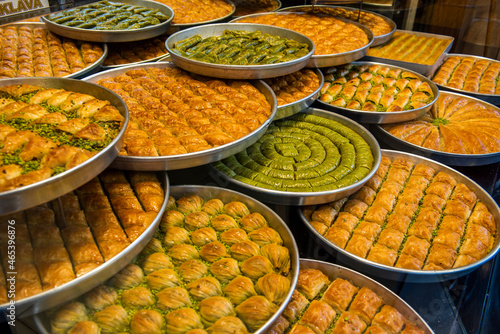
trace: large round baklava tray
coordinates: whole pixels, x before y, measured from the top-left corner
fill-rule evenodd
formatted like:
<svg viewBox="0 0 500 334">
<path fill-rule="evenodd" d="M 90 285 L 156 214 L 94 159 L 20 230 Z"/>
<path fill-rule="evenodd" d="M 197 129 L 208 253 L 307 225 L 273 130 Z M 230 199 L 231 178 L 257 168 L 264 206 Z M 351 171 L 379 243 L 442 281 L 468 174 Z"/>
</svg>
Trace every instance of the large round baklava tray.
<svg viewBox="0 0 500 334">
<path fill-rule="evenodd" d="M 143 40 L 157 36 L 167 32 L 174 17 L 174 12 L 167 6 L 159 2 L 146 0 L 129 0 L 109 1 L 106 0 L 68 9 L 58 12 L 42 16 L 41 19 L 48 29 L 58 35 L 85 41 L 102 42 L 127 42 Z M 96 27 L 89 26 L 90 22 L 98 22 Z M 130 16 L 133 15 L 141 15 L 139 19 Z M 125 8 L 117 7 L 125 3 Z M 132 9 L 126 6 L 137 6 Z M 99 28 L 99 24 L 104 25 Z"/>
<path fill-rule="evenodd" d="M 200 166 L 227 157 L 240 151 L 255 142 L 265 131 L 276 114 L 276 97 L 268 85 L 261 81 L 223 80 L 200 76 L 185 71 L 168 62 L 157 62 L 109 70 L 83 79 L 111 89 L 120 95 L 128 105 L 131 117 L 130 125 L 125 133 L 124 148 L 111 166 L 118 168 L 140 170 L 172 170 Z"/>
<path fill-rule="evenodd" d="M 263 24 L 245 24 L 221 23 L 207 25 L 186 29 L 173 34 L 167 39 L 166 44 L 171 60 L 178 66 L 188 71 L 202 75 L 228 79 L 259 79 L 276 77 L 292 73 L 305 67 L 314 52 L 315 47 L 310 38 L 291 30 Z"/>
<path fill-rule="evenodd" d="M 500 61 L 488 58 L 471 55 L 459 54 L 447 54 L 443 60 L 441 65 L 433 72 L 429 76 L 440 89 L 446 90 L 471 96 L 496 105 L 500 106 Z"/>
<path fill-rule="evenodd" d="M 35 207 L 0 217 L 0 267 L 0 309 L 4 310 L 15 301 L 16 314 L 28 316 L 37 313 L 73 299 L 95 287 L 121 270 L 146 246 L 157 230 L 168 201 L 169 184 L 166 172 L 127 172 L 111 169 L 107 169 L 84 185 L 56 199 Z M 15 231 L 15 239 L 12 238 L 11 230 Z M 12 251 L 16 253 L 12 261 Z"/>
<path fill-rule="evenodd" d="M 359 189 L 375 172 L 380 162 L 380 149 L 376 140 L 364 127 L 345 117 L 319 109 L 309 108 L 302 112 L 287 118 L 273 122 L 266 132 L 256 143 L 234 155 L 210 165 L 212 170 L 210 174 L 217 183 L 224 186 L 229 185 L 265 202 L 286 205 L 297 205 L 318 204 L 345 197 Z"/>
<path fill-rule="evenodd" d="M 263 81 L 271 87 L 277 98 L 277 111 L 274 120 L 291 116 L 309 107 L 318 97 L 324 82 L 324 77 L 322 73 L 319 69 L 313 69 L 305 68 L 293 73 L 283 76 L 265 79 Z"/>
<path fill-rule="evenodd" d="M 469 273 L 494 257 L 500 248 L 498 229 L 500 225 L 500 210 L 494 199 L 482 188 L 468 177 L 443 164 L 413 154 L 382 149 L 382 161 L 375 175 L 357 192 L 348 197 L 319 206 L 306 206 L 299 208 L 299 215 L 312 234 L 340 263 L 345 263 L 360 272 L 386 279 L 414 282 L 434 282 L 454 279 Z"/>
<path fill-rule="evenodd" d="M 90 180 L 110 165 L 117 156 L 123 144 L 123 137 L 128 121 L 128 110 L 123 100 L 117 95 L 109 90 L 94 84 L 73 79 L 36 77 L 28 78 L 2 79 L 0 85 L 0 126 L 1 130 L 0 167 L 0 214 L 5 214 L 29 208 L 49 201 L 73 190 Z"/>
<path fill-rule="evenodd" d="M 432 330 L 417 312 L 395 293 L 376 281 L 353 270 L 336 264 L 309 259 L 301 259 L 299 277 L 296 288 L 290 302 L 271 329 L 272 333 L 280 334 L 289 333 L 317 333 L 321 334 L 330 333 L 364 333 L 373 334 L 377 333 L 428 334 L 433 334 Z"/>
<path fill-rule="evenodd" d="M 236 17 L 259 13 L 267 12 L 271 12 L 279 10 L 281 8 L 282 4 L 280 0 L 233 0 L 232 2 L 234 3 L 236 8 L 234 14 L 231 16 Z"/>
<path fill-rule="evenodd" d="M 317 103 L 322 108 L 341 114 L 361 123 L 381 124 L 401 122 L 413 120 L 427 113 L 432 106 L 437 101 L 440 91 L 433 82 L 421 74 L 396 66 L 372 62 L 359 61 L 348 64 L 325 69 L 325 82 L 321 90 Z"/>
<path fill-rule="evenodd" d="M 173 33 L 183 29 L 189 28 L 200 25 L 225 22 L 227 20 L 231 18 L 235 11 L 235 6 L 231 1 L 221 0 L 186 0 L 182 1 L 172 0 L 159 0 L 159 2 L 171 8 L 174 12 L 174 17 L 169 32 Z"/>
<path fill-rule="evenodd" d="M 387 17 L 380 14 L 362 9 L 336 6 L 320 5 L 315 5 L 313 10 L 311 5 L 307 5 L 305 6 L 296 6 L 283 8 L 281 11 L 294 12 L 304 12 L 308 13 L 312 12 L 327 15 L 337 16 L 361 23 L 373 32 L 374 39 L 370 47 L 377 46 L 386 42 L 390 39 L 396 30 L 396 23 Z"/>
<path fill-rule="evenodd" d="M 264 333 L 275 321 L 291 299 L 298 279 L 299 265 L 298 249 L 292 234 L 283 220 L 268 207 L 246 195 L 225 189 L 207 186 L 172 186 L 170 190 L 170 198 L 158 232 L 141 254 L 114 277 L 82 297 L 60 307 L 36 316 L 41 333 L 71 332 L 88 327 L 100 328 L 102 332 L 159 333 L 184 333 L 191 330 L 201 333 L 222 333 L 227 331 L 241 333 Z"/>
<path fill-rule="evenodd" d="M 359 23 L 341 17 L 325 16 L 320 14 L 308 13 L 301 13 L 278 11 L 278 12 L 255 14 L 248 15 L 237 18 L 231 21 L 233 23 L 242 23 L 265 24 L 292 30 L 308 37 L 314 42 L 315 48 L 315 52 L 307 63 L 307 67 L 323 67 L 336 66 L 358 60 L 364 56 L 373 42 L 374 36 L 371 30 Z"/>
<path fill-rule="evenodd" d="M 0 69 L 0 79 L 19 77 L 55 77 L 78 78 L 98 71 L 107 56 L 108 50 L 107 44 L 82 41 L 61 37 L 49 31 L 43 23 L 37 22 L 22 22 L 1 26 L 0 31 L 0 42 L 2 46 L 0 53 L 0 59 L 4 60 Z"/>
<path fill-rule="evenodd" d="M 412 121 L 380 125 L 374 128 L 375 135 L 393 148 L 421 155 L 452 166 L 477 166 L 491 164 L 500 161 L 500 135 L 498 131 L 500 119 L 500 108 L 476 98 L 448 91 L 441 91 L 437 101 L 426 114 Z"/>
</svg>

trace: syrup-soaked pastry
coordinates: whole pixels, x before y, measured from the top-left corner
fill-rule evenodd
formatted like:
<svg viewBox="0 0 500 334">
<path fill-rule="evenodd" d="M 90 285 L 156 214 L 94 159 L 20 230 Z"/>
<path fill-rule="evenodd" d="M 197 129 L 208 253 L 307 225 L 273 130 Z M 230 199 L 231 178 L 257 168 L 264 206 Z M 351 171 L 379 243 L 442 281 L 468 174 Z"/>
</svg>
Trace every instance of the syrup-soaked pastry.
<svg viewBox="0 0 500 334">
<path fill-rule="evenodd" d="M 327 219 L 331 219 L 332 212 L 324 209 L 330 204 L 304 207 L 303 213 L 313 228 L 331 243 L 355 255 L 377 263 L 400 268 L 419 270 L 439 270 L 455 268 L 475 262 L 490 252 L 497 237 L 495 220 L 488 208 L 468 186 L 456 180 L 452 175 L 444 171 L 439 171 L 420 163 L 416 164 L 403 158 L 391 160 L 383 157 L 379 168 L 371 179 L 377 178 L 376 190 L 370 186 L 370 181 L 365 185 L 374 191 L 373 198 L 363 214 L 353 211 L 354 203 L 359 203 L 362 197 L 358 194 L 345 198 L 335 214 L 336 218 L 330 226 L 312 220 L 313 216 L 319 221 L 325 212 Z M 358 214 L 361 218 L 355 217 L 353 213 Z"/>
<path fill-rule="evenodd" d="M 341 278 L 336 278 L 330 285 L 321 298 L 321 300 L 327 303 L 338 313 L 345 311 L 348 307 L 352 300 L 352 299 L 359 289 L 359 288 L 354 285 L 348 281 Z"/>
<path fill-rule="evenodd" d="M 296 72 L 284 76 L 273 78 L 263 79 L 271 88 L 276 95 L 278 106 L 281 106 L 289 104 L 305 98 L 314 93 L 319 87 L 320 83 L 317 75 L 312 69 L 303 69 Z"/>
<path fill-rule="evenodd" d="M 234 10 L 234 5 L 222 0 L 202 0 L 200 1 L 188 0 L 181 3 L 171 0 L 163 0 L 160 2 L 171 8 L 174 12 L 174 18 L 172 22 L 174 24 L 189 24 L 215 20 L 230 15 Z"/>
<path fill-rule="evenodd" d="M 328 285 L 329 281 L 328 277 L 321 272 L 316 270 L 310 269 L 305 269 L 300 271 L 299 279 L 298 280 L 296 289 L 300 292 L 305 295 L 306 298 L 310 300 L 313 299 Z"/>
<path fill-rule="evenodd" d="M 317 334 L 322 334 L 326 332 L 326 331 L 333 321 L 336 315 L 336 313 L 334 309 L 326 303 L 321 301 L 313 300 L 303 314 L 299 324 L 306 326 L 310 328 Z"/>
</svg>

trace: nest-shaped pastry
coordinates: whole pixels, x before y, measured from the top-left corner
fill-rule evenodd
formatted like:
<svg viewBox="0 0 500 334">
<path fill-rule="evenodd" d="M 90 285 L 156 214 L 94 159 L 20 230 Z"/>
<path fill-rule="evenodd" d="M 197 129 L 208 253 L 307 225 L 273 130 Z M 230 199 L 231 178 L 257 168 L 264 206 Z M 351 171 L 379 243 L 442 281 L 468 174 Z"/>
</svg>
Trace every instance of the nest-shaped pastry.
<svg viewBox="0 0 500 334">
<path fill-rule="evenodd" d="M 396 112 L 421 108 L 434 101 L 435 97 L 431 87 L 427 82 L 423 82 L 417 75 L 407 70 L 379 65 L 359 65 L 349 64 L 328 69 L 325 78 L 325 82 L 321 90 L 320 101 L 339 107 L 356 110 L 380 112 Z"/>
<path fill-rule="evenodd" d="M 370 146 L 361 136 L 343 124 L 320 116 L 304 114 L 297 114 L 289 118 L 273 122 L 264 135 L 254 144 L 248 148 L 234 155 L 213 164 L 214 167 L 231 178 L 258 187 L 282 191 L 297 192 L 310 192 L 334 190 L 350 185 L 360 180 L 368 174 L 373 169 L 374 159 Z"/>
<path fill-rule="evenodd" d="M 0 70 L 0 79 L 6 78 L 23 77 L 64 77 L 83 70 L 98 61 L 103 55 L 103 50 L 101 44 L 74 40 L 58 36 L 50 32 L 44 27 L 40 27 L 16 25 L 0 27 L 0 44 L 3 46 L 0 50 L 0 59 L 2 59 Z"/>
<path fill-rule="evenodd" d="M 352 254 L 383 265 L 415 270 L 439 270 L 457 268 L 476 262 L 489 253 L 497 237 L 496 223 L 493 216 L 470 188 L 445 172 L 440 172 L 424 164 L 416 164 L 403 158 L 391 159 L 383 155 L 381 164 L 374 176 L 358 191 L 349 197 L 317 207 L 303 207 L 303 213 L 311 226 L 333 244 Z"/>
<path fill-rule="evenodd" d="M 494 95 L 500 95 L 500 62 L 479 58 L 463 56 L 449 56 L 446 60 L 439 68 L 433 77 L 432 80 L 437 84 L 469 92 Z"/>
<path fill-rule="evenodd" d="M 366 286 L 357 286 L 347 279 L 338 277 L 331 280 L 319 269 L 308 268 L 299 270 L 299 279 L 291 300 L 269 332 L 273 334 L 313 334 L 368 333 L 372 334 L 379 333 L 422 334 L 426 332 L 413 323 L 398 311 L 397 307 L 388 304 L 383 297 Z"/>
<path fill-rule="evenodd" d="M 174 18 L 172 22 L 174 24 L 185 24 L 200 23 L 224 18 L 230 15 L 234 12 L 234 5 L 223 0 L 184 0 L 180 1 L 176 0 L 159 0 L 158 2 L 165 4 L 174 11 Z"/>
<path fill-rule="evenodd" d="M 486 154 L 500 151 L 500 135 L 498 131 L 500 124 L 500 112 L 492 106 L 464 96 L 448 94 L 445 92 L 441 92 L 437 101 L 427 114 L 413 121 L 384 125 L 383 128 L 392 135 L 407 142 L 432 150 L 450 153 L 463 154 Z"/>
<path fill-rule="evenodd" d="M 3 242 L 0 255 L 0 265 L 5 270 L 0 270 L 0 305 L 9 302 L 7 295 L 7 284 L 2 273 L 16 271 L 15 290 L 15 300 L 18 301 L 58 287 L 97 268 L 117 255 L 141 235 L 157 217 L 166 198 L 162 185 L 154 173 L 140 172 L 125 172 L 108 169 L 91 181 L 72 192 L 43 205 L 2 217 L 2 225 L 12 220 L 15 225 L 16 249 L 16 258 L 14 263 L 10 262 L 7 244 L 9 234 L 6 224 L 0 237 Z"/>
<path fill-rule="evenodd" d="M 288 29 L 298 32 L 307 36 L 315 43 L 315 51 L 314 55 L 339 54 L 359 49 L 367 45 L 369 41 L 365 32 L 354 24 L 348 23 L 337 18 L 313 13 L 270 13 L 236 19 L 236 23 L 255 23 L 271 25 Z"/>
<path fill-rule="evenodd" d="M 287 75 L 274 78 L 263 79 L 272 89 L 276 96 L 278 106 L 286 105 L 297 101 L 307 97 L 314 93 L 319 88 L 320 80 L 315 72 L 311 69 L 303 69 Z"/>
<path fill-rule="evenodd" d="M 280 234 L 268 225 L 267 220 L 259 212 L 250 212 L 247 206 L 240 201 L 224 202 L 217 198 L 202 198 L 197 195 L 187 195 L 175 199 L 171 197 L 160 226 L 160 232 L 141 253 L 135 263 L 131 263 L 107 283 L 87 293 L 78 300 L 65 305 L 56 312 L 51 322 L 53 334 L 81 328 L 99 328 L 103 332 L 185 333 L 193 329 L 199 334 L 228 332 L 247 333 L 256 331 L 272 316 L 290 291 L 291 283 L 289 276 L 291 262 L 288 248 L 284 247 Z"/>
<path fill-rule="evenodd" d="M 419 35 L 398 31 L 396 31 L 391 39 L 386 43 L 369 49 L 366 55 L 369 56 L 402 61 L 428 65 L 435 64 L 439 58 L 450 44 L 452 40 L 431 36 Z"/>
<path fill-rule="evenodd" d="M 124 119 L 117 108 L 112 105 L 106 100 L 100 100 L 90 95 L 62 89 L 46 88 L 24 84 L 20 85 L 5 86 L 0 88 L 0 98 L 1 102 L 0 111 L 0 191 L 6 191 L 35 183 L 72 168 L 86 161 L 105 148 L 115 139 L 121 129 Z"/>
<path fill-rule="evenodd" d="M 193 75 L 176 67 L 156 68 L 151 67 L 146 69 L 133 69 L 117 76 L 99 80 L 97 84 L 110 89 L 123 98 L 129 109 L 130 121 L 125 134 L 125 143 L 120 155 L 137 156 L 162 156 L 182 154 L 201 151 L 220 146 L 232 142 L 249 134 L 266 122 L 271 114 L 271 107 L 263 94 L 248 81 L 234 80 L 223 80 Z"/>
</svg>

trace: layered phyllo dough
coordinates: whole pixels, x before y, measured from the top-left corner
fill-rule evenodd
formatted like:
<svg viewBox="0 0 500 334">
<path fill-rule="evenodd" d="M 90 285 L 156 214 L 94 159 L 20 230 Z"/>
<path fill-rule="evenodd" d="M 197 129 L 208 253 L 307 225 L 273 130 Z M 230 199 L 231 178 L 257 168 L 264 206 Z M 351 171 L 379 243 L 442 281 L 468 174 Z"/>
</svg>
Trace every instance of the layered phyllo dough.
<svg viewBox="0 0 500 334">
<path fill-rule="evenodd" d="M 418 334 L 424 333 L 424 330 L 418 327 L 407 318 L 395 307 L 385 301 L 383 297 L 367 287 L 354 285 L 350 280 L 339 277 L 330 278 L 318 269 L 307 268 L 299 271 L 299 279 L 291 300 L 283 312 L 268 332 L 274 334 L 295 334 L 300 333 L 318 334 L 333 333 L 337 334 L 346 333 L 376 333 L 385 334 L 389 333 Z"/>
<path fill-rule="evenodd" d="M 500 134 L 499 130 L 500 118 L 499 108 L 465 96 L 440 92 L 438 100 L 424 116 L 412 121 L 384 125 L 383 128 L 390 134 L 409 143 L 431 150 L 459 154 L 488 154 L 500 151 Z"/>
<path fill-rule="evenodd" d="M 108 46 L 109 51 L 107 56 L 103 63 L 104 66 L 114 66 L 125 65 L 138 62 L 142 62 L 164 56 L 168 54 L 165 43 L 167 37 L 165 34 L 160 36 L 145 40 L 121 43 L 109 43 Z"/>
<path fill-rule="evenodd" d="M 332 67 L 326 71 L 325 82 L 321 90 L 320 101 L 342 108 L 365 111 L 382 112 L 396 112 L 416 109 L 424 107 L 435 101 L 435 95 L 429 83 L 413 72 L 400 68 L 374 64 L 349 64 L 342 66 Z"/>
<path fill-rule="evenodd" d="M 287 75 L 274 78 L 263 79 L 272 89 L 276 96 L 278 106 L 286 105 L 301 100 L 310 96 L 316 91 L 318 90 L 320 83 L 320 79 L 313 69 L 303 69 Z"/>
<path fill-rule="evenodd" d="M 157 217 L 165 200 L 164 188 L 154 173 L 144 172 L 125 172 L 108 169 L 80 188 L 46 204 L 23 211 L 0 217 L 1 232 L 0 239 L 0 248 L 1 264 L 6 272 L 16 272 L 15 287 L 15 300 L 20 300 L 61 286 L 68 282 L 89 272 L 115 257 L 142 234 Z M 12 220 L 15 225 L 15 261 L 11 262 L 8 226 Z M 0 290 L 0 305 L 8 302 L 7 295 Z"/>
<path fill-rule="evenodd" d="M 235 4 L 236 8 L 233 16 L 241 16 L 259 13 L 267 12 L 271 12 L 277 10 L 280 6 L 280 2 L 275 0 L 233 0 L 232 2 Z"/>
<path fill-rule="evenodd" d="M 417 270 L 439 270 L 457 268 L 476 262 L 488 254 L 493 247 L 497 237 L 497 223 L 488 208 L 469 187 L 446 172 L 436 170 L 424 163 L 414 163 L 404 158 L 390 159 L 384 155 L 380 166 L 374 176 L 358 191 L 349 197 L 317 207 L 303 207 L 303 213 L 310 225 L 328 241 L 356 256 L 381 264 L 393 267 Z"/>
<path fill-rule="evenodd" d="M 103 55 L 104 51 L 101 44 L 74 40 L 58 36 L 47 30 L 44 26 L 16 25 L 0 27 L 0 78 L 29 77 L 65 77 L 81 71 L 99 61 Z"/>
<path fill-rule="evenodd" d="M 63 89 L 46 88 L 24 84 L 0 87 L 0 192 L 14 189 L 41 181 L 75 167 L 91 158 L 111 144 L 120 132 L 124 122 L 124 118 L 118 109 L 106 100 L 101 100 L 90 95 Z"/>
<path fill-rule="evenodd" d="M 456 89 L 474 93 L 494 95 L 500 95 L 500 62 L 482 58 L 478 58 L 467 56 L 454 55 L 448 57 L 435 73 L 432 79 L 435 83 L 441 85 Z"/>
<path fill-rule="evenodd" d="M 161 68 L 149 67 L 145 69 L 132 69 L 120 75 L 99 80 L 97 84 L 112 90 L 125 100 L 129 110 L 130 122 L 125 134 L 125 143 L 120 155 L 137 156 L 161 156 L 176 155 L 202 151 L 230 143 L 247 135 L 258 128 L 269 119 L 272 111 L 270 105 L 263 94 L 248 81 L 227 81 L 193 75 L 176 67 Z"/>
<path fill-rule="evenodd" d="M 438 59 L 442 56 L 452 41 L 452 39 L 441 38 L 432 36 L 420 35 L 397 30 L 388 42 L 376 47 L 370 48 L 367 53 L 367 56 L 403 61 L 427 65 L 431 65 L 436 63 Z"/>
<path fill-rule="evenodd" d="M 372 171 L 374 164 L 374 156 L 371 148 L 364 138 L 353 130 L 337 121 L 317 115 L 299 113 L 291 117 L 273 122 L 264 135 L 255 143 L 248 148 L 234 155 L 214 163 L 214 167 L 229 178 L 254 186 L 267 189 L 290 192 L 313 192 L 333 190 L 351 185 L 361 180 Z"/>
<path fill-rule="evenodd" d="M 195 332 L 200 334 L 231 333 L 251 333 L 260 329 L 275 313 L 290 292 L 291 286 L 291 262 L 290 253 L 279 233 L 271 227 L 263 214 L 251 211 L 244 202 L 201 197 L 195 194 L 187 194 L 175 199 L 171 196 L 161 223 L 159 233 L 153 238 L 134 262 L 129 264 L 109 281 L 57 310 L 51 322 L 52 333 L 64 333 L 74 331 L 82 326 L 94 326 L 104 333 L 128 332 L 135 333 L 178 333 Z"/>
<path fill-rule="evenodd" d="M 269 13 L 246 17 L 237 20 L 236 23 L 256 23 L 276 26 L 296 31 L 309 37 L 315 43 L 315 51 L 314 55 L 339 54 L 359 49 L 367 45 L 369 41 L 367 34 L 360 28 L 354 24 L 346 22 L 332 16 L 326 16 L 314 13 Z"/>
<path fill-rule="evenodd" d="M 221 19 L 230 15 L 234 12 L 234 6 L 231 2 L 227 2 L 223 0 L 185 0 L 181 1 L 173 0 L 160 0 L 159 2 L 164 4 L 171 8 L 174 12 L 174 18 L 172 22 L 174 24 L 190 24 L 201 23 L 209 21 Z"/>
</svg>

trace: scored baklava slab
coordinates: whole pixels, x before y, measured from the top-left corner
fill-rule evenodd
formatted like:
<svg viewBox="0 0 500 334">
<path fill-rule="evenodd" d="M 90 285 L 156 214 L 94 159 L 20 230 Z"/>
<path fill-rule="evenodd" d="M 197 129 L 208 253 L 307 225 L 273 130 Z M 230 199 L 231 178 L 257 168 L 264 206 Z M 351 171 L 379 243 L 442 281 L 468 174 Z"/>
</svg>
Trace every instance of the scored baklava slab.
<svg viewBox="0 0 500 334">
<path fill-rule="evenodd" d="M 91 181 L 71 192 L 45 204 L 1 217 L 0 250 L 2 272 L 15 272 L 15 302 L 55 289 L 64 289 L 64 285 L 95 270 L 99 270 L 100 266 L 123 254 L 124 250 L 136 240 L 140 238 L 153 222 L 159 223 L 166 199 L 165 191 L 166 187 L 156 174 L 151 172 L 125 172 L 111 169 L 107 169 Z M 15 233 L 15 245 L 16 257 L 13 264 L 10 260 L 9 225 L 14 221 Z M 6 282 L 3 278 L 0 284 L 0 305 L 9 302 L 6 292 Z"/>
<path fill-rule="evenodd" d="M 445 170 L 430 166 L 424 161 L 418 162 L 404 156 L 387 156 L 383 154 L 382 161 L 376 173 L 359 191 L 348 197 L 316 207 L 303 207 L 302 212 L 308 224 L 328 242 L 354 256 L 387 266 L 403 269 L 433 271 L 458 269 L 484 259 L 494 249 L 498 239 L 497 224 L 491 210 L 484 202 L 476 189 L 465 180 L 458 179 Z"/>
<path fill-rule="evenodd" d="M 296 256 L 288 247 L 287 236 L 278 232 L 276 222 L 271 223 L 263 216 L 269 216 L 260 209 L 253 210 L 237 197 L 233 197 L 210 190 L 201 197 L 194 189 L 169 198 L 159 231 L 137 258 L 109 281 L 52 313 L 50 325 L 53 333 L 63 332 L 83 327 L 95 327 L 104 332 L 137 332 L 141 328 L 150 333 L 184 333 L 191 330 L 201 334 L 226 332 L 251 333 L 261 329 L 291 294 L 294 271 L 292 257 Z M 178 191 L 173 186 L 172 193 Z"/>
<path fill-rule="evenodd" d="M 83 72 L 90 67 L 97 66 L 104 60 L 105 52 L 103 44 L 81 41 L 58 36 L 46 29 L 44 23 L 27 23 L 25 24 L 16 24 L 0 27 L 0 57 L 1 61 L 0 70 L 0 78 L 29 77 L 73 77 Z"/>
<path fill-rule="evenodd" d="M 168 36 L 166 35 L 163 35 L 145 40 L 131 42 L 117 43 L 110 43 L 108 46 L 108 54 L 103 63 L 103 67 L 114 67 L 130 65 L 150 61 L 158 60 L 159 58 L 168 54 L 165 46 L 165 42 Z"/>
<path fill-rule="evenodd" d="M 232 2 L 234 3 L 236 8 L 233 16 L 241 16 L 259 13 L 266 12 L 271 12 L 277 10 L 281 6 L 281 2 L 277 0 L 233 0 Z"/>
<path fill-rule="evenodd" d="M 303 69 L 287 75 L 274 78 L 263 79 L 271 88 L 276 95 L 278 107 L 290 104 L 314 94 L 319 88 L 321 79 L 312 69 Z"/>
<path fill-rule="evenodd" d="M 186 0 L 182 1 L 170 0 L 159 0 L 159 2 L 171 8 L 174 12 L 174 18 L 172 22 L 173 25 L 185 25 L 206 23 L 207 22 L 222 19 L 229 16 L 234 12 L 235 8 L 232 3 L 221 0 Z"/>
</svg>

